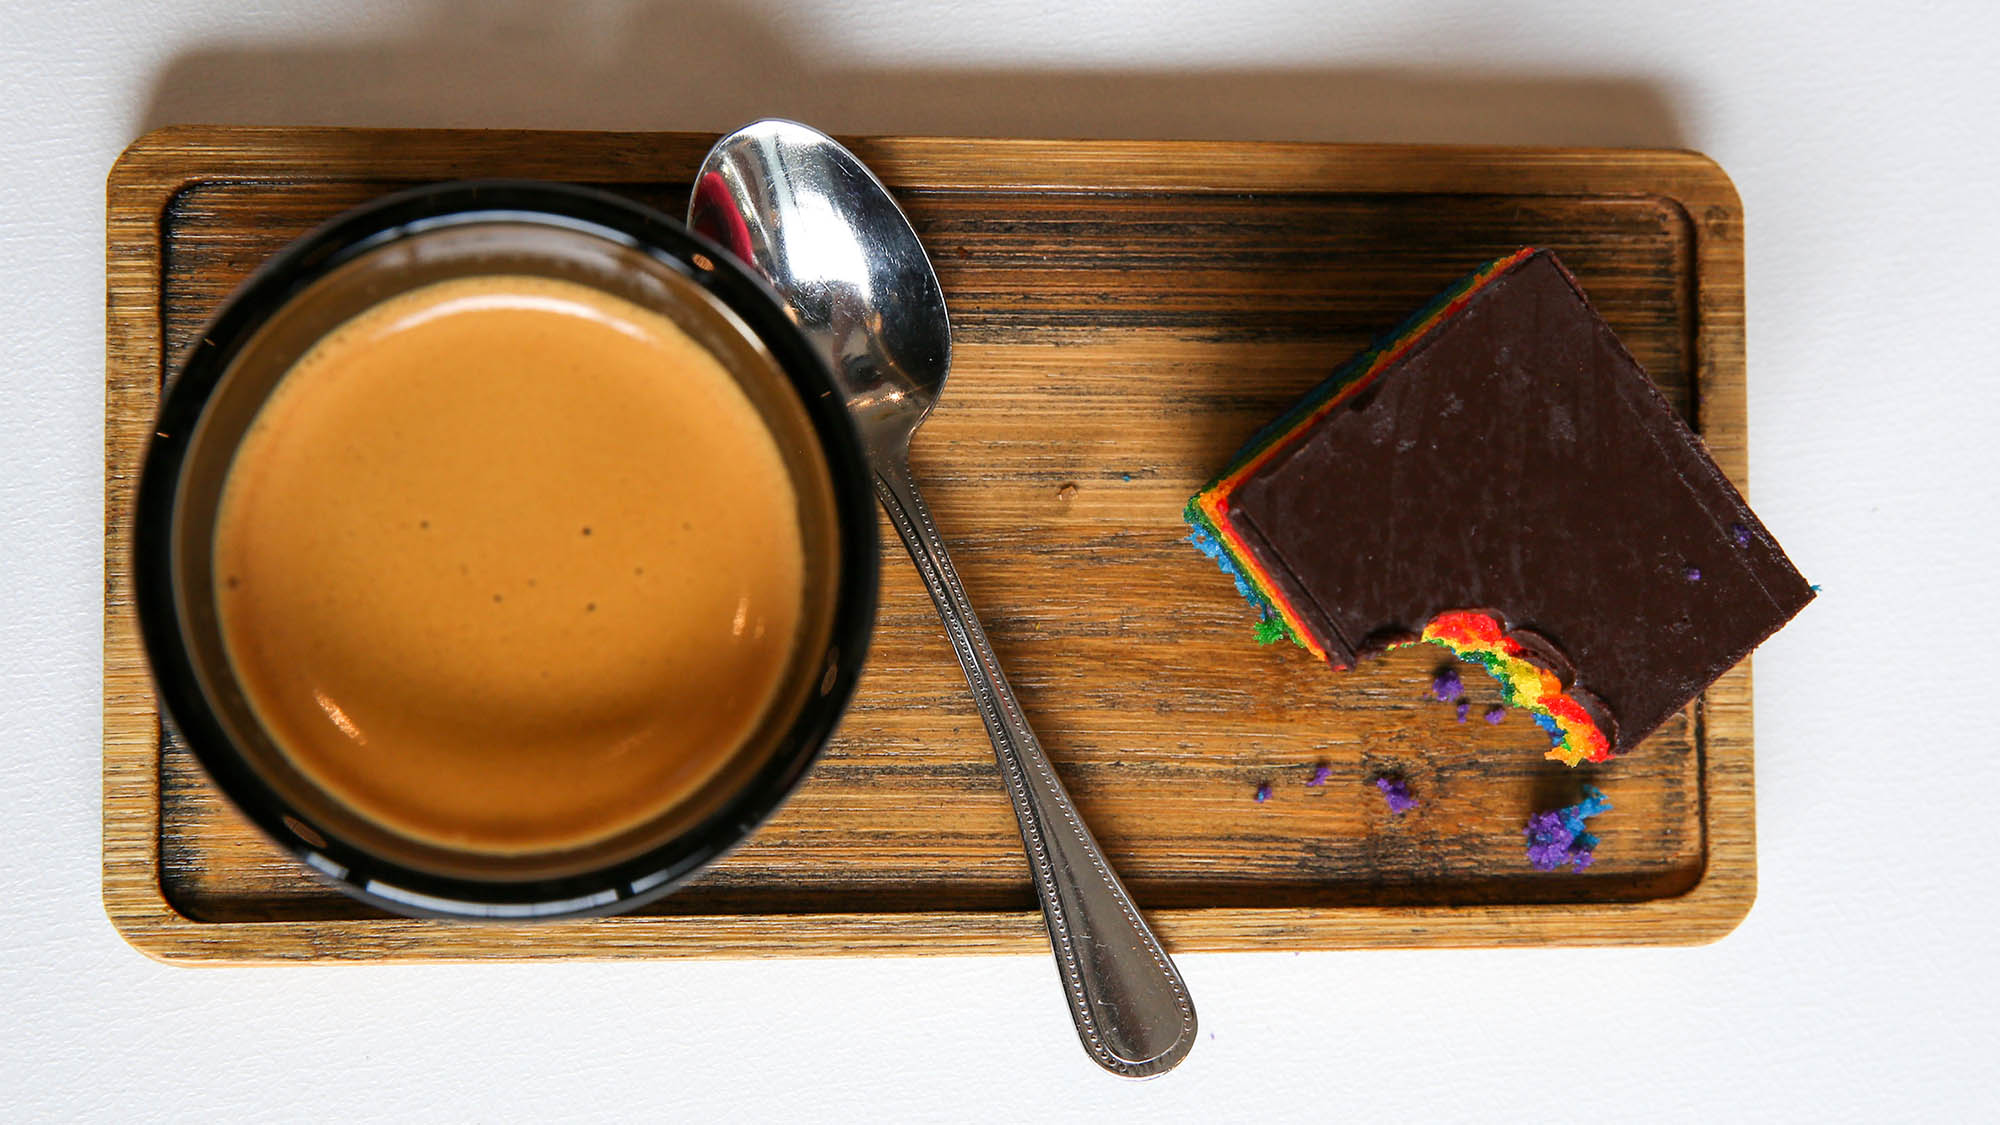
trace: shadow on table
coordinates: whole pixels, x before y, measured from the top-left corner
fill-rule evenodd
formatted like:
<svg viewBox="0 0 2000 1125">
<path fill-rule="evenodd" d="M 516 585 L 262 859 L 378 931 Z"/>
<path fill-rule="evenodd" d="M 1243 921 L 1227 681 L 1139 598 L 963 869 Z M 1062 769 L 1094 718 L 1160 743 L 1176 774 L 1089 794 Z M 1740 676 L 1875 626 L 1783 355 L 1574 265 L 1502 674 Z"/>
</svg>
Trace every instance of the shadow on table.
<svg viewBox="0 0 2000 1125">
<path fill-rule="evenodd" d="M 812 30 L 731 5 L 672 0 L 649 4 L 434 1 L 411 20 L 405 37 L 374 42 L 202 45 L 172 59 L 156 78 L 138 130 L 176 123 L 543 128 L 721 131 L 762 115 L 790 115 L 834 132 L 935 135 L 1347 141 L 1680 147 L 1687 143 L 1661 85 L 1644 77 L 1415 68 L 1118 70 L 910 68 L 849 57 Z"/>
</svg>

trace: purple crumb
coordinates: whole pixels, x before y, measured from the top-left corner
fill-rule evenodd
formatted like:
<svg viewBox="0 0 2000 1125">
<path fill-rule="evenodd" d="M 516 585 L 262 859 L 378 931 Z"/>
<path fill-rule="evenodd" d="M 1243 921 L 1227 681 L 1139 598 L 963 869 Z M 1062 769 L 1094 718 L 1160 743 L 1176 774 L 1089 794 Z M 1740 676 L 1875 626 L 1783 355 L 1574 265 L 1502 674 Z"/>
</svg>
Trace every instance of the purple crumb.
<svg viewBox="0 0 2000 1125">
<path fill-rule="evenodd" d="M 1497 704 L 1487 707 L 1483 717 L 1487 723 L 1497 725 L 1504 720 L 1505 708 Z"/>
<path fill-rule="evenodd" d="M 1463 684 L 1456 667 L 1447 667 L 1434 674 L 1431 690 L 1434 699 L 1443 702 L 1452 702 L 1462 699 L 1464 694 Z"/>
<path fill-rule="evenodd" d="M 1324 763 L 1319 763 L 1315 768 L 1306 785 L 1310 787 L 1324 787 L 1332 772 L 1331 765 Z"/>
<path fill-rule="evenodd" d="M 1272 793 L 1272 786 L 1268 783 L 1264 783 L 1259 785 L 1254 795 L 1254 799 L 1259 803 L 1263 803 L 1269 800 Z"/>
<path fill-rule="evenodd" d="M 1741 523 L 1731 524 L 1731 534 L 1733 542 L 1740 548 L 1749 546 L 1751 539 L 1751 535 L 1749 529 Z"/>
<path fill-rule="evenodd" d="M 1456 718 L 1459 723 L 1463 723 L 1467 721 L 1470 708 L 1469 701 L 1461 697 L 1457 702 L 1455 709 Z"/>
<path fill-rule="evenodd" d="M 1523 832 L 1528 841 L 1527 858 L 1537 870 L 1552 871 L 1568 863 L 1577 872 L 1591 866 L 1599 839 L 1585 829 L 1585 821 L 1612 808 L 1601 790 L 1587 785 L 1582 788 L 1582 801 L 1565 808 L 1534 814 Z"/>
<path fill-rule="evenodd" d="M 1401 815 L 1417 807 L 1419 803 L 1412 795 L 1407 783 L 1403 780 L 1387 777 L 1379 777 L 1374 784 L 1383 794 L 1392 814 Z"/>
<path fill-rule="evenodd" d="M 1701 570 L 1697 567 L 1693 565 L 1687 565 L 1685 572 L 1687 580 L 1691 582 L 1697 582 L 1701 580 L 1702 576 Z"/>
</svg>

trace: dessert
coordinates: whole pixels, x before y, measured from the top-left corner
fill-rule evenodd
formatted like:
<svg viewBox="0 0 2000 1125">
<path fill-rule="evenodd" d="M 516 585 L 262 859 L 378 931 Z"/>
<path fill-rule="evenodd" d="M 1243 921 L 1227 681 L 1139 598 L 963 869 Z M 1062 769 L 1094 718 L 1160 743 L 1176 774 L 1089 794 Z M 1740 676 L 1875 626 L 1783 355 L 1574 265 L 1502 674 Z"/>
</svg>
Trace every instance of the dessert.
<svg viewBox="0 0 2000 1125">
<path fill-rule="evenodd" d="M 1395 645 L 1424 640 L 1480 665 L 1500 681 L 1503 701 L 1525 708 L 1550 734 L 1552 759 L 1597 762 L 1630 749 L 1803 608 L 1814 592 L 1551 252 L 1525 249 L 1475 270 L 1379 343 L 1364 351 L 1252 439 L 1223 473 L 1187 503 L 1193 543 L 1222 567 L 1261 614 L 1260 639 L 1287 638 L 1336 667 Z"/>
</svg>

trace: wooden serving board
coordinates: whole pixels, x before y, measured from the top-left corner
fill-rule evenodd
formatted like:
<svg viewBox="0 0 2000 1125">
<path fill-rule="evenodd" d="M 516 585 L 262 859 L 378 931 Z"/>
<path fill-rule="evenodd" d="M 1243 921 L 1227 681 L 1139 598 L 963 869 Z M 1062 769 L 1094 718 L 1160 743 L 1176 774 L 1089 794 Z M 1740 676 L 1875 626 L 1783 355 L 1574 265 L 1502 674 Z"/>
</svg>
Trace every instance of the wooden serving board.
<svg viewBox="0 0 2000 1125">
<path fill-rule="evenodd" d="M 1702 942 L 1733 929 L 1754 899 L 1751 679 L 1747 661 L 1625 759 L 1573 771 L 1542 758 L 1547 739 L 1518 711 L 1494 727 L 1478 720 L 1496 685 L 1472 672 L 1473 722 L 1423 697 L 1441 654 L 1425 645 L 1337 674 L 1290 647 L 1254 644 L 1250 613 L 1223 576 L 1185 543 L 1181 506 L 1249 434 L 1357 349 L 1474 265 L 1528 243 L 1555 248 L 1741 488 L 1746 467 L 1741 206 L 1726 176 L 1706 158 L 1682 152 L 1267 144 L 856 138 L 850 144 L 897 191 L 937 262 L 955 322 L 956 367 L 943 403 L 917 439 L 914 467 L 1031 720 L 1107 852 L 1171 950 Z M 104 893 L 111 919 L 144 952 L 174 960 L 610 958 L 1037 950 L 1046 946 L 1019 839 L 983 730 L 920 582 L 887 527 L 881 611 L 868 668 L 840 735 L 806 786 L 748 846 L 639 916 L 525 927 L 382 917 L 318 884 L 226 807 L 184 748 L 164 740 L 135 631 L 129 575 L 130 502 L 161 381 L 223 298 L 266 256 L 334 213 L 405 185 L 459 177 L 522 176 L 597 184 L 676 214 L 711 135 L 187 128 L 150 133 L 121 157 L 109 178 Z M 1597 864 L 1585 873 L 1538 873 L 1525 864 L 1521 828 L 1532 811 L 1567 802 L 1586 779 L 1610 794 Z M 1422 807 L 1397 818 L 1368 781 L 1390 769 L 1408 776 Z M 1305 784 L 1319 762 L 1332 768 L 1324 787 Z"/>
</svg>

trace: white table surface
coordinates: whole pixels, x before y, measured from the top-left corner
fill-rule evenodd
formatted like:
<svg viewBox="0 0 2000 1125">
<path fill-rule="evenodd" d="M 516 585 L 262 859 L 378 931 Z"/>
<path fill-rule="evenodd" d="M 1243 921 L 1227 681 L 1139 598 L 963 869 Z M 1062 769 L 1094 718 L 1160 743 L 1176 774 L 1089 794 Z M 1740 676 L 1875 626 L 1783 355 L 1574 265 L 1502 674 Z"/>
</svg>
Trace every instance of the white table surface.
<svg viewBox="0 0 2000 1125">
<path fill-rule="evenodd" d="M 2000 413 L 1999 7 L 1989 0 L 1481 3 L 1291 0 L 970 3 L 838 0 L 639 3 L 7 0 L 0 4 L 0 910 L 0 1118 L 371 1118 L 490 1121 L 568 1116 L 753 1119 L 1430 1120 L 1991 1120 L 1996 1108 L 1995 801 L 2000 791 L 2000 697 L 1989 678 Z M 1761 900 L 1740 930 L 1716 946 L 1679 950 L 1190 955 L 1180 960 L 1203 1017 L 1203 1040 L 1179 1072 L 1143 1085 L 1101 1076 L 1077 1049 L 1047 957 L 187 970 L 154 964 L 122 943 L 98 905 L 103 179 L 121 147 L 166 121 L 720 129 L 772 112 L 856 132 L 1686 145 L 1713 154 L 1733 175 L 1747 206 L 1753 503 L 1824 596 L 1756 657 Z"/>
</svg>

